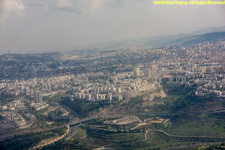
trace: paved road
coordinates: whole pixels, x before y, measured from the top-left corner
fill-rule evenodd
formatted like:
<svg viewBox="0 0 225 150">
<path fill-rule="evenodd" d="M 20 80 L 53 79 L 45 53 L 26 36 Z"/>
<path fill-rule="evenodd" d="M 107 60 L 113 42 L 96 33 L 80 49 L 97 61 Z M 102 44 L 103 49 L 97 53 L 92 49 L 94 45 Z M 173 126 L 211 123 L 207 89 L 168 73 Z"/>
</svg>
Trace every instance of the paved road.
<svg viewBox="0 0 225 150">
<path fill-rule="evenodd" d="M 71 127 L 70 128 L 70 129 L 68 133 L 68 134 L 63 138 L 67 140 L 71 138 L 78 130 L 79 129 L 79 125 Z"/>
</svg>

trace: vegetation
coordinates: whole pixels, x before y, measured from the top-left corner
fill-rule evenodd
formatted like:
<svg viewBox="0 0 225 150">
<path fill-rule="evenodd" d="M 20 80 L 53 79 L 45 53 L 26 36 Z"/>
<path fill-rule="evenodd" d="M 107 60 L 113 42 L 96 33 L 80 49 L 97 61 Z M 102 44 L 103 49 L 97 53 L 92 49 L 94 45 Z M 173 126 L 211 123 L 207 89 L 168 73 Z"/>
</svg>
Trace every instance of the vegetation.
<svg viewBox="0 0 225 150">
<path fill-rule="evenodd" d="M 209 115 L 183 115 L 175 116 L 170 119 L 171 125 L 173 126 L 164 128 L 165 131 L 169 133 L 174 135 L 193 136 L 200 136 L 219 137 L 225 137 L 225 119 L 223 116 L 216 114 L 211 114 Z"/>
<path fill-rule="evenodd" d="M 12 139 L 5 140 L 0 142 L 0 149 L 4 149 L 17 150 L 23 150 L 31 148 L 31 147 L 36 145 L 36 144 L 45 139 L 53 138 L 59 136 L 63 135 L 65 132 L 66 129 L 68 129 L 64 127 L 56 129 L 47 131 L 35 133 L 31 133 L 18 136 L 16 136 Z"/>
<path fill-rule="evenodd" d="M 123 105 L 130 107 L 131 109 L 132 107 L 138 109 L 144 108 L 143 107 L 143 101 L 144 103 L 143 99 L 143 95 L 138 95 L 138 96 L 130 98 L 129 102 Z"/>
<path fill-rule="evenodd" d="M 63 94 L 60 94 L 62 93 L 49 97 L 45 97 L 46 100 L 50 102 L 52 101 L 56 101 L 57 102 L 61 101 L 61 98 Z"/>
<path fill-rule="evenodd" d="M 204 108 L 208 106 L 207 102 L 214 103 L 212 102 L 223 105 L 223 103 L 213 95 L 202 97 L 194 96 L 195 87 L 190 88 L 188 87 L 171 87 L 164 85 L 163 89 L 158 89 L 154 91 L 142 93 L 141 95 L 131 98 L 126 102 L 116 103 L 111 105 L 120 106 L 122 109 L 126 107 L 135 110 L 137 115 L 142 120 L 149 118 L 158 116 L 170 120 L 164 123 L 144 125 L 134 130 L 130 129 L 138 124 L 133 124 L 126 127 L 120 128 L 116 125 L 110 125 L 104 124 L 105 119 L 96 119 L 83 122 L 73 136 L 68 140 L 61 140 L 51 145 L 42 148 L 48 150 L 55 149 L 53 150 L 62 149 L 92 149 L 104 146 L 116 149 L 137 149 L 141 150 L 146 149 L 162 149 L 167 147 L 174 148 L 193 146 L 194 143 L 197 144 L 212 142 L 219 142 L 225 140 L 225 122 L 224 113 L 216 113 L 212 111 L 205 111 Z M 65 132 L 66 128 L 59 128 L 49 131 L 43 132 L 40 134 L 26 135 L 22 138 L 17 137 L 14 141 L 5 141 L 0 143 L 0 146 L 4 148 L 8 146 L 12 149 L 20 149 L 20 147 L 12 147 L 14 144 L 21 141 L 21 149 L 29 148 L 27 143 L 19 140 L 30 138 L 28 141 L 33 145 L 36 141 L 37 144 L 41 139 L 57 136 L 62 136 Z M 111 104 L 107 102 L 95 103 L 90 103 L 84 100 L 76 100 L 72 101 L 68 98 L 63 98 L 60 103 L 67 106 L 75 111 L 82 116 L 85 116 L 89 113 L 104 107 L 110 106 Z M 154 92 L 160 92 L 160 90 L 164 90 L 166 92 L 167 96 L 163 98 L 159 97 L 156 97 L 151 101 L 152 105 L 144 105 L 145 101 L 144 102 L 143 97 L 150 94 L 154 94 Z M 46 111 L 44 110 L 33 112 L 39 122 L 39 127 L 45 128 L 49 125 L 45 123 L 48 119 L 42 114 Z M 202 149 L 222 149 L 223 145 L 213 145 L 215 146 L 198 147 Z M 55 97 L 56 101 L 60 99 L 59 97 Z M 143 110 L 148 108 L 149 112 Z M 194 146 L 193 149 L 197 149 L 197 146 Z M 30 141 L 32 137 L 33 141 Z M 165 131 L 164 133 L 160 131 Z"/>
<path fill-rule="evenodd" d="M 108 106 L 111 104 L 107 102 L 91 103 L 85 100 L 81 100 L 75 99 L 77 100 L 72 101 L 68 98 L 64 98 L 60 103 L 64 105 L 65 105 L 73 110 L 80 115 L 84 116 L 88 114 L 88 113 L 92 111 L 97 110 L 100 108 L 102 108 L 106 106 Z"/>
<path fill-rule="evenodd" d="M 42 109 L 38 111 L 34 111 L 34 110 L 29 113 L 35 114 L 33 115 L 36 117 L 37 121 L 38 122 L 34 124 L 36 125 L 32 127 L 35 128 L 39 128 L 44 129 L 48 128 L 57 127 L 64 124 L 69 122 L 69 120 L 54 120 L 54 123 L 53 124 L 49 124 L 46 122 L 52 122 L 53 120 L 49 118 L 50 117 L 44 115 L 44 114 L 48 109 L 47 108 L 43 109 Z"/>
<path fill-rule="evenodd" d="M 104 146 L 108 146 L 117 149 L 127 149 L 131 147 L 134 149 L 138 147 L 142 147 L 142 146 L 147 143 L 143 143 L 145 137 L 144 136 L 144 132 L 133 133 L 123 132 L 113 132 L 101 130 L 90 128 L 87 126 L 81 126 L 76 133 L 70 140 L 58 142 L 51 146 L 46 147 L 43 149 L 91 149 Z"/>
</svg>

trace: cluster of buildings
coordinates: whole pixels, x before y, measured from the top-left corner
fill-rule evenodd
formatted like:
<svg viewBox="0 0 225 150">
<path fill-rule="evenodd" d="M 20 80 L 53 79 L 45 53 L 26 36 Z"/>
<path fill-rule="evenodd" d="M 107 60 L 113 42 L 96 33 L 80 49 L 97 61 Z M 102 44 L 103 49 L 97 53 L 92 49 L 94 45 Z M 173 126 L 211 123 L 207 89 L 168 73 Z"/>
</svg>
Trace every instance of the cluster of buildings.
<svg viewBox="0 0 225 150">
<path fill-rule="evenodd" d="M 76 82 L 80 83 L 79 78 L 80 80 L 79 76 L 77 79 L 74 75 L 67 75 L 63 76 L 54 77 L 46 78 L 36 78 L 29 80 L 20 80 L 22 81 L 16 80 L 15 81 L 3 80 L 0 84 L 0 89 L 2 89 L 0 92 L 10 96 L 10 95 L 15 96 L 25 95 L 29 96 L 33 96 L 35 91 L 41 91 L 44 93 L 50 93 L 61 89 L 65 89 L 71 87 L 71 83 L 76 84 Z M 72 79 L 75 82 L 71 82 Z"/>
<path fill-rule="evenodd" d="M 164 81 L 166 81 L 168 85 L 178 86 L 182 85 L 189 86 L 197 86 L 196 95 L 201 96 L 212 94 L 216 95 L 218 97 L 225 97 L 225 50 L 225 43 L 222 41 L 215 43 L 211 43 L 207 42 L 189 46 L 189 47 L 183 48 L 183 50 L 186 53 L 180 57 L 176 56 L 169 59 L 163 59 L 158 62 L 160 65 L 159 69 L 167 71 L 162 77 Z"/>
<path fill-rule="evenodd" d="M 1 106 L 0 107 L 0 131 L 2 131 L 10 129 L 21 128 L 25 128 L 31 125 L 32 120 L 36 119 L 35 118 L 32 114 L 28 113 L 27 113 L 23 115 L 22 114 L 21 112 L 25 110 L 29 109 L 28 102 L 29 104 L 29 101 L 25 99 L 19 99 L 14 101 L 13 101 Z"/>
<path fill-rule="evenodd" d="M 117 58 L 121 57 L 121 62 L 124 62 L 125 64 L 114 65 L 119 68 L 109 71 L 115 66 L 103 66 L 97 67 L 100 65 L 100 61 L 96 60 L 89 66 L 96 64 L 97 65 L 95 71 L 88 71 L 84 73 L 69 74 L 50 77 L 35 78 L 28 80 L 1 80 L 0 85 L 0 94 L 2 95 L 25 96 L 23 95 L 34 97 L 35 101 L 39 106 L 34 109 L 42 108 L 43 103 L 42 96 L 48 96 L 60 90 L 71 90 L 74 99 L 83 99 L 91 101 L 103 101 L 122 100 L 139 94 L 137 93 L 148 91 L 160 86 L 165 81 L 170 85 L 176 86 L 180 85 L 191 86 L 196 85 L 198 86 L 196 94 L 200 96 L 208 94 L 215 94 L 220 97 L 225 97 L 224 88 L 224 77 L 225 63 L 224 59 L 225 53 L 225 41 L 216 41 L 212 42 L 205 42 L 197 44 L 189 45 L 185 47 L 171 47 L 169 46 L 158 49 L 150 49 L 126 51 L 107 53 L 102 53 L 96 54 L 102 59 L 104 55 L 104 62 L 110 64 L 114 62 Z M 110 58 L 110 62 L 106 59 L 109 54 Z M 87 63 L 91 60 L 81 60 Z M 81 67 L 87 68 L 87 65 L 81 65 Z M 154 59 L 148 63 L 147 59 Z M 132 57 L 135 61 L 131 61 Z"/>
<path fill-rule="evenodd" d="M 5 129 L 17 127 L 20 128 L 26 125 L 27 122 L 26 121 L 22 116 L 14 111 L 9 112 L 5 111 L 4 112 L 0 112 L 2 113 L 0 114 L 3 119 L 2 120 L 0 125 L 1 127 L 1 129 Z"/>
<path fill-rule="evenodd" d="M 212 81 L 210 80 L 201 86 L 198 87 L 195 93 L 197 95 L 202 96 L 210 94 L 213 94 L 217 96 L 218 97 L 225 97 L 225 79 L 224 79 L 220 81 Z"/>
<path fill-rule="evenodd" d="M 75 99 L 85 99 L 91 101 L 99 101 L 104 100 L 111 101 L 114 100 L 112 99 L 123 100 L 123 98 L 121 92 L 121 88 L 119 87 L 110 87 L 104 86 L 104 87 L 100 85 L 92 85 L 92 83 L 89 87 L 88 85 L 82 89 L 80 85 L 78 88 L 74 88 L 75 93 L 74 96 Z"/>
<path fill-rule="evenodd" d="M 16 80 L 15 82 L 9 81 L 4 81 L 0 83 L 0 88 L 2 89 L 1 93 L 6 93 L 7 95 L 22 96 L 24 95 L 34 97 L 35 103 L 33 107 L 37 110 L 41 109 L 48 106 L 43 102 L 42 95 L 47 96 L 56 91 L 65 89 L 67 90 L 71 89 L 74 93 L 73 95 L 75 99 L 84 99 L 92 101 L 100 101 L 105 100 L 109 101 L 116 100 L 122 100 L 128 97 L 135 96 L 141 91 L 146 91 L 156 87 L 153 83 L 148 80 L 154 76 L 154 80 L 157 73 L 154 71 L 158 68 L 156 66 L 153 71 L 147 68 L 144 72 L 140 71 L 135 65 L 134 71 L 122 73 L 111 73 L 113 74 L 99 72 L 95 73 L 89 73 L 73 75 L 69 75 L 47 78 L 37 78 L 30 80 L 24 81 L 20 81 Z"/>
<path fill-rule="evenodd" d="M 69 119 L 69 115 L 68 111 L 62 108 L 57 108 L 53 110 L 49 112 L 48 112 L 46 116 L 50 118 L 52 120 L 68 120 Z"/>
<path fill-rule="evenodd" d="M 147 79 L 141 78 L 141 75 L 137 76 L 136 77 L 135 72 L 130 72 L 128 73 L 121 73 L 115 74 L 111 76 L 111 80 L 112 82 L 107 81 L 109 80 L 102 80 L 101 82 L 84 84 L 80 86 L 73 88 L 74 94 L 74 98 L 77 99 L 85 99 L 91 101 L 102 101 L 123 100 L 127 98 L 128 97 L 136 96 L 139 92 L 143 92 L 151 90 L 155 88 L 156 88 L 155 83 L 150 82 L 149 78 Z"/>
</svg>

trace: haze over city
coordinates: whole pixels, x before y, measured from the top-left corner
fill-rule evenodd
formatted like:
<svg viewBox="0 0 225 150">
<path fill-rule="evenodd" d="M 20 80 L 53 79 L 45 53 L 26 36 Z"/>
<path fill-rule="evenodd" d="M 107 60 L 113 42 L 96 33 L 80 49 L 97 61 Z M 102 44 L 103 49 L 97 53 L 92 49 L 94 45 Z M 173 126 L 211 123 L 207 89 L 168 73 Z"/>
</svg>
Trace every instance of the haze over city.
<svg viewBox="0 0 225 150">
<path fill-rule="evenodd" d="M 196 30 L 211 27 L 225 26 L 225 15 L 224 6 L 215 5 L 199 6 L 198 5 L 190 6 L 172 5 L 174 6 L 163 5 L 157 6 L 150 0 L 38 0 L 0 0 L 0 54 L 4 54 L 9 51 L 12 53 L 31 53 L 55 51 L 63 51 L 86 47 L 93 45 L 93 44 L 130 39 L 182 33 L 189 33 Z"/>
<path fill-rule="evenodd" d="M 212 150 L 225 148 L 225 12 L 225 1 L 211 0 L 206 1 L 172 0 L 155 1 L 151 0 L 0 0 L 0 150 L 62 150 L 78 149 L 97 150 L 142 150 L 159 149 Z"/>
</svg>

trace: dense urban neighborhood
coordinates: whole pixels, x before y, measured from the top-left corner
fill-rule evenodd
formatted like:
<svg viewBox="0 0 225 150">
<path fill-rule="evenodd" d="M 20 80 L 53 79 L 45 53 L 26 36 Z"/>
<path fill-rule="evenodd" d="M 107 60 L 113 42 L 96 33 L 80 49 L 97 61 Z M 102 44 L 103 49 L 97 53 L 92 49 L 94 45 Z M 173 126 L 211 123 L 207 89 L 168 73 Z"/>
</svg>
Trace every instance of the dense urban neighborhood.
<svg viewBox="0 0 225 150">
<path fill-rule="evenodd" d="M 19 137 L 34 139 L 28 143 L 24 140 L 21 145 L 24 149 L 52 149 L 66 146 L 79 149 L 91 149 L 103 147 L 110 149 L 119 148 L 125 149 L 130 146 L 146 148 L 160 148 L 160 142 L 172 148 L 186 145 L 201 146 L 205 143 L 220 144 L 225 138 L 224 122 L 217 126 L 212 125 L 210 121 L 220 119 L 225 111 L 224 101 L 225 95 L 225 40 L 216 33 L 205 34 L 204 40 L 198 39 L 182 39 L 177 40 L 180 44 L 163 46 L 156 48 L 148 46 L 128 43 L 116 47 L 100 49 L 79 50 L 66 53 L 19 54 L 6 54 L 0 56 L 0 97 L 1 101 L 0 110 L 0 147 L 10 147 L 13 136 L 17 142 L 21 142 Z M 197 115 L 193 121 L 197 129 L 189 132 L 185 120 L 190 120 L 190 115 Z M 117 136 L 121 138 L 127 137 L 127 140 L 118 142 Z M 212 127 L 213 132 L 207 131 L 208 127 Z M 200 130 L 198 124 L 204 124 Z M 164 139 L 173 139 L 173 143 Z M 183 140 L 177 140 L 178 136 Z M 188 142 L 195 141 L 195 143 Z"/>
</svg>

